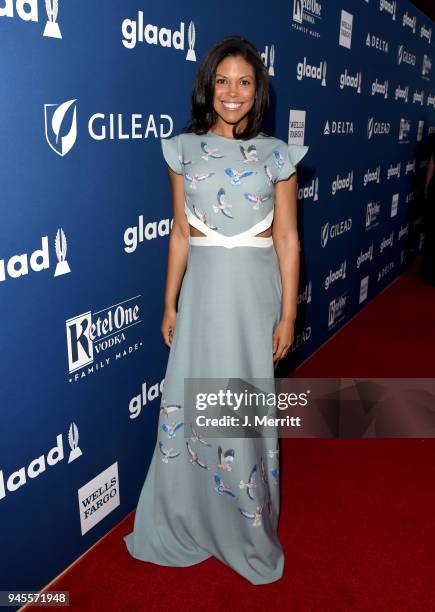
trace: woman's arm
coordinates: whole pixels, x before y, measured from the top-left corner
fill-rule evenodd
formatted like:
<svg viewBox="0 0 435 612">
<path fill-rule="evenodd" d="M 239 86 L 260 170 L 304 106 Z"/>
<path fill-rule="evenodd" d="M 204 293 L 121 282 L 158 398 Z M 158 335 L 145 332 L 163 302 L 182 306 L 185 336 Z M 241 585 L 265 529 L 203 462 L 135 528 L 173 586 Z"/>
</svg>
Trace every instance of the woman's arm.
<svg viewBox="0 0 435 612">
<path fill-rule="evenodd" d="M 189 245 L 189 224 L 184 209 L 184 176 L 175 172 L 168 166 L 168 171 L 171 188 L 174 221 L 172 226 L 169 240 L 168 255 L 168 262 L 164 302 L 164 313 L 161 328 L 165 343 L 170 346 L 172 342 L 172 338 L 175 327 L 176 315 L 176 302 L 186 268 Z"/>
<path fill-rule="evenodd" d="M 275 186 L 275 202 L 274 219 L 272 229 L 272 234 L 274 245 L 279 261 L 282 286 L 282 311 L 280 324 L 276 329 L 276 360 L 281 359 L 286 353 L 293 341 L 293 328 L 297 313 L 297 302 L 298 294 L 300 261 L 299 252 L 300 248 L 297 227 L 297 174 L 295 171 L 288 179 L 278 181 Z"/>
</svg>

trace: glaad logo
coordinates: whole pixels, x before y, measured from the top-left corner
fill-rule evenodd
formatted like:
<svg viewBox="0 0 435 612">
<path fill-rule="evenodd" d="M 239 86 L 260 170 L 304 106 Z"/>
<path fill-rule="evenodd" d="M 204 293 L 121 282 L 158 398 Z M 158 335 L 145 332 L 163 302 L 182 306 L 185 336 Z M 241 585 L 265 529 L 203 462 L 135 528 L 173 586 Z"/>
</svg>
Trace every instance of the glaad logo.
<svg viewBox="0 0 435 612">
<path fill-rule="evenodd" d="M 314 202 L 319 200 L 319 178 L 317 177 L 310 182 L 312 183 L 307 184 L 302 187 L 298 188 L 297 193 L 297 197 L 298 201 L 306 200 L 312 198 Z"/>
<path fill-rule="evenodd" d="M 139 305 L 135 302 L 142 296 L 138 295 L 122 302 L 105 308 L 92 314 L 90 311 L 71 318 L 66 321 L 66 330 L 69 373 L 75 372 L 74 377 L 69 378 L 70 383 L 86 376 L 95 372 L 109 365 L 113 355 L 109 355 L 105 360 L 94 363 L 94 351 L 98 355 L 111 349 L 116 361 L 131 354 L 142 346 L 142 342 L 133 342 L 126 348 L 115 353 L 115 347 L 127 342 L 126 330 L 140 323 Z M 126 302 L 133 302 L 133 305 L 126 306 Z M 88 365 L 87 372 L 83 369 Z"/>
<path fill-rule="evenodd" d="M 402 99 L 407 103 L 408 103 L 409 91 L 409 85 L 404 88 L 403 88 L 399 85 L 398 85 L 395 91 L 394 100 Z"/>
<path fill-rule="evenodd" d="M 344 72 L 340 76 L 339 80 L 340 86 L 341 91 L 346 87 L 350 88 L 355 89 L 358 94 L 361 94 L 362 72 L 357 72 L 354 76 L 348 74 L 347 67 Z"/>
<path fill-rule="evenodd" d="M 386 176 L 387 180 L 391 180 L 389 179 L 395 177 L 400 178 L 401 174 L 401 166 L 402 162 L 397 162 L 397 163 L 394 167 L 391 162 L 387 170 Z"/>
<path fill-rule="evenodd" d="M 184 22 L 180 22 L 180 30 L 172 32 L 170 28 L 161 27 L 151 24 L 144 25 L 144 15 L 143 11 L 138 11 L 137 22 L 130 19 L 124 19 L 121 25 L 122 36 L 121 43 L 128 49 L 134 49 L 137 43 L 146 43 L 152 45 L 159 45 L 163 47 L 172 47 L 178 50 L 184 50 L 184 29 L 185 25 Z M 188 44 L 189 48 L 186 56 L 186 60 L 191 61 L 196 61 L 196 54 L 194 48 L 196 35 L 194 22 L 190 21 L 188 28 Z"/>
<path fill-rule="evenodd" d="M 327 65 L 326 60 L 321 61 L 318 66 L 307 64 L 307 58 L 304 56 L 303 62 L 298 62 L 297 67 L 297 79 L 301 80 L 306 77 L 322 81 L 321 82 L 321 86 L 326 86 L 326 77 Z"/>
<path fill-rule="evenodd" d="M 270 47 L 266 46 L 264 51 L 260 53 L 260 56 L 266 68 L 267 68 L 269 62 L 268 74 L 271 76 L 275 76 L 274 66 L 275 60 L 275 46 L 272 44 Z"/>
<path fill-rule="evenodd" d="M 42 249 L 36 249 L 30 256 L 30 260 L 27 254 L 14 255 L 7 261 L 0 259 L 0 282 L 5 281 L 7 277 L 16 278 L 29 274 L 29 263 L 31 269 L 35 272 L 39 272 L 50 267 L 48 244 L 48 236 L 41 237 Z M 55 250 L 58 261 L 55 269 L 54 276 L 59 276 L 71 272 L 68 262 L 66 261 L 67 243 L 65 235 L 62 228 L 59 228 L 56 234 L 55 243 Z"/>
<path fill-rule="evenodd" d="M 58 23 L 56 22 L 58 14 L 58 0 L 45 0 L 45 4 L 47 16 L 47 20 L 43 34 L 43 36 L 61 39 L 62 38 Z M 16 0 L 16 12 L 18 17 L 25 21 L 29 21 L 38 22 L 38 0 Z M 3 8 L 0 8 L 0 17 L 14 17 L 14 4 L 13 0 L 4 0 L 5 4 Z"/>
<path fill-rule="evenodd" d="M 165 218 L 158 221 L 150 221 L 145 224 L 143 215 L 139 215 L 138 225 L 133 227 L 128 227 L 124 232 L 124 249 L 126 253 L 133 253 L 137 248 L 139 243 L 143 242 L 144 238 L 148 241 L 165 236 L 170 235 L 174 220 L 173 218 Z"/>
<path fill-rule="evenodd" d="M 77 134 L 77 111 L 75 103 L 77 99 L 73 99 L 60 104 L 44 104 L 45 131 L 46 139 L 49 145 L 58 155 L 63 156 L 68 153 L 76 142 Z M 65 118 L 68 111 L 74 103 L 74 108 L 72 118 L 66 130 L 66 134 L 61 136 L 61 131 L 67 122 Z"/>
<path fill-rule="evenodd" d="M 403 45 L 402 44 L 398 46 L 397 60 L 397 64 L 399 65 L 403 63 L 405 63 L 414 66 L 416 65 L 416 56 L 408 51 L 404 49 Z"/>
<path fill-rule="evenodd" d="M 358 257 L 357 256 L 356 268 L 359 269 L 362 264 L 368 261 L 372 261 L 373 259 L 374 246 L 373 243 L 367 248 L 369 249 L 365 252 L 361 251 Z"/>
<path fill-rule="evenodd" d="M 411 30 L 414 35 L 416 31 L 416 15 L 412 18 L 409 16 L 407 11 L 403 14 L 402 25 L 404 27 L 409 27 Z"/>
<path fill-rule="evenodd" d="M 364 175 L 363 182 L 364 188 L 368 184 L 372 182 L 380 183 L 380 175 L 381 169 L 380 165 L 378 165 L 375 170 L 372 171 L 368 170 Z"/>
<path fill-rule="evenodd" d="M 383 237 L 380 243 L 379 248 L 379 252 L 381 253 L 388 247 L 392 247 L 393 245 L 394 234 L 392 230 L 389 236 L 387 237 Z"/>
<path fill-rule="evenodd" d="M 429 28 L 427 27 L 423 24 L 420 29 L 420 38 L 426 38 L 427 42 L 430 44 L 431 44 L 431 40 L 432 28 Z"/>
<path fill-rule="evenodd" d="M 322 248 L 325 248 L 329 238 L 334 239 L 340 235 L 351 230 L 352 224 L 352 220 L 353 219 L 349 218 L 337 223 L 332 225 L 328 222 L 321 227 L 321 244 Z"/>
<path fill-rule="evenodd" d="M 380 12 L 384 11 L 388 13 L 392 16 L 392 20 L 395 21 L 396 17 L 396 11 L 397 7 L 396 4 L 396 0 L 389 1 L 387 0 L 380 0 L 379 3 L 379 8 Z"/>
<path fill-rule="evenodd" d="M 344 190 L 348 190 L 349 192 L 353 191 L 353 170 L 344 178 L 340 178 L 338 174 L 332 183 L 331 188 L 331 192 L 333 196 L 339 191 Z"/>
<path fill-rule="evenodd" d="M 390 122 L 385 122 L 375 121 L 373 117 L 368 118 L 367 131 L 367 136 L 369 140 L 375 135 L 388 135 L 390 132 Z"/>
<path fill-rule="evenodd" d="M 372 84 L 371 91 L 372 97 L 376 94 L 380 94 L 385 98 L 383 99 L 388 99 L 389 80 L 385 80 L 384 83 L 380 83 L 376 77 L 376 79 Z"/>
<path fill-rule="evenodd" d="M 0 500 L 4 498 L 8 492 L 14 492 L 27 483 L 27 478 L 33 479 L 46 471 L 47 466 L 53 466 L 64 459 L 63 437 L 60 433 L 56 438 L 56 444 L 47 454 L 45 458 L 43 454 L 32 460 L 26 468 L 22 467 L 9 475 L 6 480 L 2 470 L 0 470 Z M 74 422 L 69 426 L 68 437 L 68 441 L 70 449 L 68 459 L 68 463 L 70 463 L 82 455 L 82 451 L 78 445 L 79 437 L 78 428 Z"/>
<path fill-rule="evenodd" d="M 421 105 L 419 106 L 424 106 L 425 91 L 423 90 L 419 91 L 421 92 L 416 91 L 413 93 L 412 98 L 412 103 L 419 104 Z"/>
<path fill-rule="evenodd" d="M 302 304 L 302 303 L 306 303 L 307 304 L 311 302 L 312 298 L 312 281 L 308 281 L 310 282 L 306 283 L 304 288 L 298 294 L 297 300 L 297 304 L 298 306 Z"/>
<path fill-rule="evenodd" d="M 345 280 L 347 276 L 347 262 L 346 258 L 334 272 L 331 268 L 329 271 L 329 274 L 325 277 L 324 282 L 325 290 L 328 290 L 333 283 L 339 279 Z"/>
<path fill-rule="evenodd" d="M 141 393 L 134 396 L 130 399 L 129 405 L 128 409 L 130 414 L 130 419 L 134 419 L 138 417 L 141 413 L 142 408 L 149 402 L 151 402 L 161 396 L 163 391 L 164 383 L 164 378 L 158 383 L 156 383 L 148 387 L 146 381 L 142 385 Z M 169 407 L 165 409 L 168 410 Z"/>
</svg>

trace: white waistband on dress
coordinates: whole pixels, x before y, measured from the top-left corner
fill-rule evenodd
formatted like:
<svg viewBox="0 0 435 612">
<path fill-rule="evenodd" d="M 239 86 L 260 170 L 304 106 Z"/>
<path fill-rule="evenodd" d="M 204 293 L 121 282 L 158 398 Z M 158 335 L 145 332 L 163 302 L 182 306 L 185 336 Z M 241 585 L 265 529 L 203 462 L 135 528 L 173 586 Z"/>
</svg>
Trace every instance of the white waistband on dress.
<svg viewBox="0 0 435 612">
<path fill-rule="evenodd" d="M 247 230 L 238 234 L 231 236 L 226 236 L 210 228 L 194 214 L 185 203 L 185 212 L 190 225 L 202 232 L 206 236 L 189 236 L 189 241 L 191 245 L 200 246 L 222 246 L 227 248 L 231 248 L 239 246 L 268 247 L 273 246 L 273 240 L 272 236 L 261 237 L 255 235 L 269 228 L 273 220 L 274 210 L 272 209 L 265 218 Z"/>
</svg>

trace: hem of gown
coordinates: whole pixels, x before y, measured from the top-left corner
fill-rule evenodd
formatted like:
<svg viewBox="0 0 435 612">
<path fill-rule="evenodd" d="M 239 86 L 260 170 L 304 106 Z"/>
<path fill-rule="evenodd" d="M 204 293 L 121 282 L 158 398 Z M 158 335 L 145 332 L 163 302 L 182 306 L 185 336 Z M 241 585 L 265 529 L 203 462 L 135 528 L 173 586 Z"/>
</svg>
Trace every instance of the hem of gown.
<svg viewBox="0 0 435 612">
<path fill-rule="evenodd" d="M 195 560 L 190 561 L 185 563 L 173 563 L 158 561 L 154 559 L 150 559 L 136 554 L 133 550 L 130 536 L 133 534 L 128 534 L 122 538 L 126 545 L 128 551 L 131 556 L 135 559 L 145 562 L 153 563 L 153 564 L 166 567 L 188 567 L 196 565 L 214 556 L 207 551 L 205 556 L 202 556 Z"/>
</svg>

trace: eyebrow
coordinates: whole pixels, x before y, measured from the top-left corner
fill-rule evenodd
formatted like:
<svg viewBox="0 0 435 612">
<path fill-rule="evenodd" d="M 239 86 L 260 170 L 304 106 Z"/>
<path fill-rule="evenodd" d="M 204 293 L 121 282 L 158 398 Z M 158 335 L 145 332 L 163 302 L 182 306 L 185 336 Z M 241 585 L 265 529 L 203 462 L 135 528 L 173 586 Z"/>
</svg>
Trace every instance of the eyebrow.
<svg viewBox="0 0 435 612">
<path fill-rule="evenodd" d="M 243 78 L 248 77 L 253 78 L 253 75 L 249 75 L 251 74 L 247 75 L 244 75 L 238 78 Z M 226 78 L 228 78 L 227 76 L 220 73 L 216 73 L 216 76 L 222 76 Z"/>
</svg>

